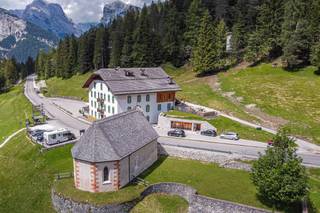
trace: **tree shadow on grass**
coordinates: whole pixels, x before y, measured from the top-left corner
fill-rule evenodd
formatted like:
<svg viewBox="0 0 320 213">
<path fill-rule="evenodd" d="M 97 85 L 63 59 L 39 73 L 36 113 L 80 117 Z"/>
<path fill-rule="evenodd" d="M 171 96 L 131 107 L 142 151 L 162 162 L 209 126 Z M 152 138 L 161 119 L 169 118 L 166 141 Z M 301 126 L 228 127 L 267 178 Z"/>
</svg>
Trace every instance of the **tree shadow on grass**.
<svg viewBox="0 0 320 213">
<path fill-rule="evenodd" d="M 166 156 L 160 156 L 158 160 L 149 168 L 141 174 L 140 173 L 139 177 L 144 179 L 145 178 L 147 177 L 163 163 L 168 157 Z"/>
<path fill-rule="evenodd" d="M 291 203 L 293 204 L 287 205 L 289 204 L 278 203 L 274 204 L 273 202 L 261 195 L 257 195 L 258 200 L 263 204 L 267 206 L 273 210 L 274 211 L 279 211 L 287 213 L 301 213 L 302 211 L 302 206 L 301 202 Z"/>
</svg>

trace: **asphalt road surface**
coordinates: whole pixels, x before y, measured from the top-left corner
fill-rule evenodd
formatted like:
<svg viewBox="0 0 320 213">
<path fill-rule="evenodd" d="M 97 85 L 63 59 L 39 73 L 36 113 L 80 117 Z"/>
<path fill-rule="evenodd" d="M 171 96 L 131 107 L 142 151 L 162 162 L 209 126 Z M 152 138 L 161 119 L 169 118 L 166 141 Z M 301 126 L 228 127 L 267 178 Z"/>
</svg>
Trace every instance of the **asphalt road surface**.
<svg viewBox="0 0 320 213">
<path fill-rule="evenodd" d="M 61 110 L 56 106 L 48 99 L 44 97 L 40 97 L 36 92 L 34 88 L 34 83 L 33 83 L 35 76 L 29 76 L 26 81 L 25 86 L 25 96 L 35 105 L 39 105 L 43 104 L 44 109 L 48 117 L 51 119 L 57 120 L 57 122 L 59 122 L 64 126 L 68 127 L 69 129 L 76 130 L 87 129 L 90 125 L 86 123 L 69 115 Z"/>
</svg>

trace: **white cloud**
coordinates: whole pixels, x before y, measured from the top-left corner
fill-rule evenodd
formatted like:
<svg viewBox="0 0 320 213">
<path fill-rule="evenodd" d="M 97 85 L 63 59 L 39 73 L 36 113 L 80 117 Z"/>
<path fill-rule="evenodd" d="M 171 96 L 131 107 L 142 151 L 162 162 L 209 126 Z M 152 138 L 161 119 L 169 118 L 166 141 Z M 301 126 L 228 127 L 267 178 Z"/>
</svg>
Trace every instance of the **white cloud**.
<svg viewBox="0 0 320 213">
<path fill-rule="evenodd" d="M 102 16 L 103 5 L 110 2 L 115 0 L 47 0 L 47 2 L 56 3 L 60 4 L 64 10 L 67 15 L 76 22 L 94 22 L 99 21 Z M 32 2 L 32 0 L 0 0 L 0 7 L 7 9 L 24 9 L 26 5 Z M 138 6 L 143 6 L 144 3 L 150 4 L 153 0 L 123 0 L 124 2 Z"/>
</svg>

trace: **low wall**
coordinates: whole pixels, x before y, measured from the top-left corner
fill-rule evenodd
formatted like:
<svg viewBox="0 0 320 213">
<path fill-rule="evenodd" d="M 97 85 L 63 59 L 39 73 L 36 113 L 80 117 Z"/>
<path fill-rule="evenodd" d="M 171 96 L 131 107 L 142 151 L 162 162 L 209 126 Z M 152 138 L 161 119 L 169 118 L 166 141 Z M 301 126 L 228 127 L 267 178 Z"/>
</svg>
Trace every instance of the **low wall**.
<svg viewBox="0 0 320 213">
<path fill-rule="evenodd" d="M 161 155 L 169 156 L 188 159 L 203 161 L 207 162 L 211 162 L 220 164 L 233 159 L 239 159 L 242 157 L 239 155 L 234 154 L 227 152 L 212 151 L 206 150 L 194 149 L 190 148 L 173 146 L 172 145 L 158 144 L 158 153 Z"/>
<path fill-rule="evenodd" d="M 156 193 L 161 193 L 171 195 L 176 195 L 181 197 L 187 200 L 189 204 L 189 212 L 192 213 L 231 213 L 235 212 L 240 213 L 265 213 L 269 211 L 226 201 L 220 200 L 198 195 L 195 189 L 189 186 L 183 184 L 173 183 L 158 183 L 160 184 L 155 184 L 148 187 L 142 192 L 139 198 L 134 199 L 134 200 L 119 204 L 112 204 L 100 206 L 96 206 L 88 203 L 76 202 L 69 198 L 66 198 L 62 195 L 52 190 L 52 203 L 55 210 L 60 213 L 126 213 L 130 211 L 130 210 L 147 196 Z"/>
<path fill-rule="evenodd" d="M 214 199 L 203 196 L 198 195 L 194 195 L 196 196 L 193 196 L 193 200 L 189 208 L 189 213 L 200 213 L 198 212 L 205 213 L 235 213 L 233 212 L 240 213 L 264 213 L 269 212 L 269 211 L 262 209 L 256 208 L 249 206 L 234 203 L 222 200 Z"/>
<path fill-rule="evenodd" d="M 73 200 L 69 198 L 66 198 L 62 195 L 52 190 L 51 197 L 53 206 L 56 211 L 60 213 L 127 213 L 141 200 L 138 198 L 135 200 L 119 204 L 113 204 L 97 206 L 89 203 L 79 202 Z"/>
</svg>

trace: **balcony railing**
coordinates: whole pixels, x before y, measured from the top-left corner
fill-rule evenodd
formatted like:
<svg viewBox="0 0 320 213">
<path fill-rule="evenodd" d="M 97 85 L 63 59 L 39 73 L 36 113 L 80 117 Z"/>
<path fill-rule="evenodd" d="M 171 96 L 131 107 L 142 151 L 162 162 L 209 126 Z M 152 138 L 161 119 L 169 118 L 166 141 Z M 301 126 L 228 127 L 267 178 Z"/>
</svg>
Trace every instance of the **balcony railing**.
<svg viewBox="0 0 320 213">
<path fill-rule="evenodd" d="M 101 98 L 97 98 L 97 102 L 104 103 L 105 101 L 105 99 Z"/>
</svg>

